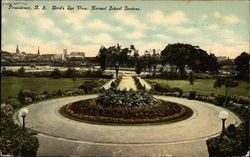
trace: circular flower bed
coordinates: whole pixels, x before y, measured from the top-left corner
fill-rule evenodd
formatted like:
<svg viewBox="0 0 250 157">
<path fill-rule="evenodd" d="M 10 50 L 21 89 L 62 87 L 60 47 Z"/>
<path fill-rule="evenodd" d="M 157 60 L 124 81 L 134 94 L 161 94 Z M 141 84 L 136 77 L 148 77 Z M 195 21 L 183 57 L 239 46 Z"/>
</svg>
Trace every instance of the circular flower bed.
<svg viewBox="0 0 250 157">
<path fill-rule="evenodd" d="M 157 100 L 154 104 L 139 106 L 109 106 L 101 104 L 98 98 L 96 99 L 89 99 L 76 102 L 69 104 L 65 106 L 61 109 L 61 113 L 70 118 L 82 121 L 86 121 L 102 123 L 109 123 L 132 124 L 138 124 L 168 122 L 172 122 L 182 120 L 187 118 L 192 115 L 192 110 L 189 108 L 176 103 L 161 100 Z"/>
</svg>

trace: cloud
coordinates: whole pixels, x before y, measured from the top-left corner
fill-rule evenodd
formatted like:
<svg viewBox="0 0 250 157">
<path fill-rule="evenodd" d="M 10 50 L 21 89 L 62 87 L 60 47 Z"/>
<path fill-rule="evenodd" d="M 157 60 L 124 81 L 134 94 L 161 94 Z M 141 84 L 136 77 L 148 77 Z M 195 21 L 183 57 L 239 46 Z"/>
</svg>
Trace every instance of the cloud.
<svg viewBox="0 0 250 157">
<path fill-rule="evenodd" d="M 149 42 L 137 41 L 136 43 L 135 41 L 134 47 L 135 45 L 136 49 L 139 49 L 139 54 L 142 55 L 143 55 L 146 50 L 154 49 L 158 49 L 163 50 L 167 44 L 168 43 L 163 42 L 165 43 L 157 42 Z"/>
<path fill-rule="evenodd" d="M 16 39 L 18 39 L 19 42 L 23 44 L 34 46 L 37 46 L 41 44 L 42 43 L 41 39 L 36 38 L 28 37 L 23 33 L 20 31 L 15 31 L 17 32 L 13 32 L 12 36 L 14 36 L 11 38 Z"/>
<path fill-rule="evenodd" d="M 211 24 L 213 25 L 209 25 L 208 28 L 208 29 L 220 32 L 221 33 L 233 34 L 234 32 L 235 31 L 225 28 L 224 28 L 217 24 Z"/>
<path fill-rule="evenodd" d="M 189 22 L 189 19 L 188 19 L 183 11 L 177 11 L 170 13 L 172 14 L 167 15 L 163 14 L 165 13 L 159 10 L 156 10 L 148 14 L 149 20 L 151 23 L 161 25 L 161 24 L 164 25 L 175 25 Z"/>
<path fill-rule="evenodd" d="M 154 37 L 162 40 L 170 40 L 172 38 L 166 35 L 161 34 L 157 34 L 155 35 L 154 36 Z"/>
<path fill-rule="evenodd" d="M 126 34 L 125 37 L 129 39 L 137 39 L 141 38 L 145 36 L 145 34 L 140 31 L 134 31 L 134 32 Z"/>
<path fill-rule="evenodd" d="M 56 13 L 64 15 L 66 17 L 64 21 L 69 24 L 72 24 L 74 29 L 79 30 L 81 30 L 83 27 L 84 26 L 83 21 L 85 19 L 90 15 L 90 12 L 85 10 L 86 11 L 79 11 L 75 12 L 69 11 L 59 11 Z"/>
<path fill-rule="evenodd" d="M 217 56 L 226 56 L 232 58 L 234 58 L 241 54 L 241 53 L 245 51 L 246 52 L 250 51 L 249 50 L 249 43 L 243 43 L 235 45 L 229 45 L 229 46 L 221 44 L 215 43 L 214 44 L 204 45 L 200 45 L 200 47 L 208 52 L 211 50 L 211 53 L 213 53 Z"/>
<path fill-rule="evenodd" d="M 131 26 L 137 29 L 142 30 L 148 29 L 148 27 L 140 21 L 136 15 L 129 13 L 125 11 L 117 11 L 113 16 L 113 18 L 120 22 L 121 23 L 125 24 L 123 25 Z"/>
<path fill-rule="evenodd" d="M 54 21 L 51 20 L 51 19 L 43 17 L 39 17 L 41 18 L 37 18 L 37 23 L 36 23 L 40 28 L 46 30 L 44 31 L 48 31 L 53 34 L 60 36 L 67 36 L 67 33 L 66 33 L 62 30 L 59 28 L 55 26 Z"/>
<path fill-rule="evenodd" d="M 194 28 L 189 28 L 177 26 L 173 27 L 169 27 L 168 29 L 174 32 L 182 35 L 186 35 L 194 33 L 198 33 L 198 29 Z"/>
<path fill-rule="evenodd" d="M 123 28 L 116 26 L 112 26 L 105 23 L 99 19 L 94 19 L 94 20 L 90 22 L 87 26 L 92 29 L 99 29 L 109 31 L 122 31 L 123 29 Z"/>
<path fill-rule="evenodd" d="M 208 15 L 205 15 L 205 14 L 201 16 L 202 21 L 203 20 L 206 20 L 208 17 Z"/>
<path fill-rule="evenodd" d="M 240 22 L 240 20 L 237 16 L 233 15 L 227 16 L 222 16 L 219 12 L 215 12 L 214 15 L 214 17 L 218 20 L 228 23 L 232 24 L 236 24 Z"/>
<path fill-rule="evenodd" d="M 113 43 L 113 39 L 109 34 L 105 33 L 102 33 L 98 35 L 91 35 L 82 37 L 82 40 L 85 41 L 97 44 L 109 44 Z"/>
</svg>

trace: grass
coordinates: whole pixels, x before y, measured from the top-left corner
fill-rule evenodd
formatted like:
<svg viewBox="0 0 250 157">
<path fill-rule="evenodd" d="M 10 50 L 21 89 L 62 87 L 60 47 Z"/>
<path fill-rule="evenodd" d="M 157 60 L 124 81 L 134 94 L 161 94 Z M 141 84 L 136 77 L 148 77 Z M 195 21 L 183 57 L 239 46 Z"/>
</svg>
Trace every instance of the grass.
<svg viewBox="0 0 250 157">
<path fill-rule="evenodd" d="M 211 93 L 218 94 L 223 94 L 224 96 L 224 87 L 215 89 L 213 87 L 215 80 L 211 79 L 196 79 L 193 86 L 193 90 L 197 92 L 197 94 L 206 95 L 210 95 Z M 185 92 L 191 91 L 192 90 L 192 86 L 190 84 L 187 80 L 174 80 L 156 79 L 146 79 L 147 81 L 152 80 L 150 81 L 155 81 L 163 85 L 168 85 L 172 88 L 176 87 L 181 89 Z M 248 83 L 246 82 L 241 82 L 239 86 L 234 88 L 231 88 L 231 95 L 244 96 L 248 97 L 249 87 Z"/>
<path fill-rule="evenodd" d="M 65 78 L 55 79 L 44 77 L 11 77 L 5 76 L 7 77 L 1 77 L 1 102 L 4 102 L 7 98 L 8 96 L 12 96 L 17 97 L 18 93 L 23 89 L 30 90 L 36 93 L 40 93 L 44 91 L 51 92 L 56 91 L 60 89 L 62 91 L 75 89 L 81 83 L 92 80 L 99 80 L 96 78 L 78 78 L 75 82 L 73 81 L 69 78 Z"/>
</svg>

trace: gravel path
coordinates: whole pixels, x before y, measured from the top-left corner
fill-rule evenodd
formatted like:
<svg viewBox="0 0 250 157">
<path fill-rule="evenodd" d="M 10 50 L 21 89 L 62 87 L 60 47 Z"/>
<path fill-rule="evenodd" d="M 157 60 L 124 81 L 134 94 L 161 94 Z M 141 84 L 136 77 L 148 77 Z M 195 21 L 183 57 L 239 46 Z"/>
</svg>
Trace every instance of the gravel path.
<svg viewBox="0 0 250 157">
<path fill-rule="evenodd" d="M 118 89 L 122 90 L 126 89 L 127 90 L 134 89 L 132 90 L 137 90 L 135 83 L 132 77 L 128 76 L 123 76 L 123 77 L 118 87 Z"/>
<path fill-rule="evenodd" d="M 84 99 L 95 98 L 98 95 L 86 95 L 84 96 L 78 96 L 54 99 L 41 102 L 28 106 L 29 114 L 26 119 L 26 126 L 40 133 L 36 136 L 39 138 L 40 146 L 38 151 L 38 155 L 83 155 L 87 156 L 92 155 L 107 155 L 105 156 L 124 155 L 133 156 L 138 155 L 142 156 L 149 155 L 163 155 L 186 156 L 208 156 L 205 140 L 219 134 L 221 130 L 221 121 L 218 117 L 218 113 L 223 109 L 208 103 L 180 98 L 162 96 L 158 96 L 158 98 L 182 104 L 191 108 L 194 112 L 193 116 L 183 121 L 161 125 L 135 126 L 122 126 L 100 125 L 79 122 L 68 119 L 62 116 L 58 112 L 59 109 L 66 104 Z M 239 118 L 232 113 L 228 111 L 230 114 L 226 122 L 226 126 L 233 123 L 234 124 L 239 125 L 240 121 Z M 20 125 L 22 121 L 16 112 L 13 117 L 16 123 Z"/>
</svg>

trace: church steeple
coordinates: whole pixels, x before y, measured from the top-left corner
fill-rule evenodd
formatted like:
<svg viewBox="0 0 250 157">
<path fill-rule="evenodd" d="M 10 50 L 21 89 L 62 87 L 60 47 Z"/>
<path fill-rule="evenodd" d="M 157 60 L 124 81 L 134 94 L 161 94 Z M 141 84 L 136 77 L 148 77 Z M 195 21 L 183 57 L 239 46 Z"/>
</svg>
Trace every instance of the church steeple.
<svg viewBox="0 0 250 157">
<path fill-rule="evenodd" d="M 16 54 L 19 54 L 20 52 L 18 46 L 18 45 L 17 43 Z"/>
<path fill-rule="evenodd" d="M 38 48 L 38 55 L 40 55 L 39 45 Z"/>
</svg>

